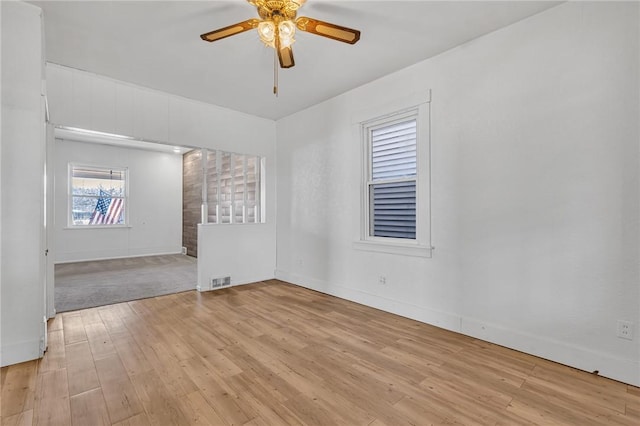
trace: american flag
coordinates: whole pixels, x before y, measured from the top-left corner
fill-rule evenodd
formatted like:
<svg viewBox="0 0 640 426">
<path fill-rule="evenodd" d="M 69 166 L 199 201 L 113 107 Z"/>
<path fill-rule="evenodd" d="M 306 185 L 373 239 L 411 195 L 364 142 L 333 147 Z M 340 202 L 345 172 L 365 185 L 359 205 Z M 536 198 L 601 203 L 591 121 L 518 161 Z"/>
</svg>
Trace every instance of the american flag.
<svg viewBox="0 0 640 426">
<path fill-rule="evenodd" d="M 93 225 L 102 224 L 115 224 L 119 223 L 123 208 L 124 200 L 123 198 L 112 198 L 109 194 L 102 190 L 100 190 L 100 194 L 94 211 L 90 219 L 89 224 Z"/>
</svg>

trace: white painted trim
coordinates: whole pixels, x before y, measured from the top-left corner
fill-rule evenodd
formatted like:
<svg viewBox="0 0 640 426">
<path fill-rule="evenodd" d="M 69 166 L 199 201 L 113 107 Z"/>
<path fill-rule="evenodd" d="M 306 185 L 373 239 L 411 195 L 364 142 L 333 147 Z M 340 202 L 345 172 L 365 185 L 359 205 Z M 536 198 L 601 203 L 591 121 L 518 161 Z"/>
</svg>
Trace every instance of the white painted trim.
<svg viewBox="0 0 640 426">
<path fill-rule="evenodd" d="M 392 313 L 509 348 L 589 372 L 599 370 L 599 375 L 636 386 L 640 386 L 640 360 L 623 359 L 591 349 L 565 343 L 542 336 L 529 334 L 453 314 L 427 309 L 405 302 L 391 299 L 339 285 L 281 270 L 275 270 L 276 278 L 290 283 Z"/>
<path fill-rule="evenodd" d="M 263 226 L 268 224 L 265 222 L 261 222 L 253 223 L 255 222 L 240 223 L 236 222 L 234 223 L 202 223 L 198 224 L 199 226 L 208 227 L 227 226 L 231 225 L 232 226 Z"/>
<path fill-rule="evenodd" d="M 569 344 L 542 336 L 534 335 L 483 322 L 472 318 L 462 318 L 460 333 L 509 348 L 589 372 L 593 372 L 597 370 L 599 375 L 640 387 L 640 360 L 623 359 L 591 349 Z"/>
<path fill-rule="evenodd" d="M 384 110 L 384 114 L 373 115 L 364 121 L 352 126 L 352 134 L 356 135 L 356 126 L 361 146 L 361 159 L 360 163 L 362 180 L 360 188 L 360 239 L 354 243 L 354 248 L 364 250 L 394 254 L 400 254 L 430 258 L 432 256 L 431 237 L 431 139 L 430 102 L 424 102 L 411 106 L 412 101 L 417 101 L 418 97 L 414 99 L 405 100 L 406 104 L 394 111 Z M 415 177 L 416 187 L 416 239 L 408 240 L 374 237 L 370 235 L 370 186 L 373 182 L 370 167 L 371 145 L 370 130 L 379 126 L 384 126 L 411 118 L 415 119 L 417 124 L 416 147 L 417 172 Z M 419 96 L 427 96 L 430 101 L 430 91 Z M 394 182 L 390 179 L 383 182 Z M 397 179 L 402 182 L 408 179 Z"/>
<path fill-rule="evenodd" d="M 106 229 L 130 229 L 134 227 L 131 225 L 74 225 L 72 226 L 65 226 L 61 229 L 68 230 L 85 230 Z"/>
<path fill-rule="evenodd" d="M 144 253 L 140 253 L 127 255 L 123 256 L 109 256 L 72 260 L 74 259 L 64 260 L 59 260 L 55 261 L 55 264 L 61 264 L 83 262 L 89 261 L 110 260 L 120 259 L 141 257 L 158 256 L 163 255 L 182 254 L 182 247 L 171 250 L 162 252 Z"/>
<path fill-rule="evenodd" d="M 433 247 L 415 244 L 404 244 L 398 243 L 396 244 L 388 242 L 376 240 L 363 240 L 361 241 L 354 241 L 353 246 L 355 249 L 367 251 L 393 254 L 420 257 L 431 258 Z"/>
<path fill-rule="evenodd" d="M 306 277 L 305 276 L 278 269 L 275 272 L 276 279 L 288 282 L 299 286 L 361 304 L 429 324 L 451 331 L 459 332 L 460 326 L 460 317 L 454 314 L 430 309 L 389 298 L 384 297 L 360 290 L 355 290 L 341 285 Z M 389 309 L 388 306 L 393 306 L 393 309 Z"/>
</svg>

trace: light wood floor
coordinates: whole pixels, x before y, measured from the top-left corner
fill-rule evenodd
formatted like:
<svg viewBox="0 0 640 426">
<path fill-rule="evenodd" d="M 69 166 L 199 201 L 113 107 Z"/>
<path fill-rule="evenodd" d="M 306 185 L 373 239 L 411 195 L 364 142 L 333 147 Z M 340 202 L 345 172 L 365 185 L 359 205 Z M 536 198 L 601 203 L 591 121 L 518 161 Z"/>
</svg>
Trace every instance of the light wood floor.
<svg viewBox="0 0 640 426">
<path fill-rule="evenodd" d="M 50 324 L 49 350 L 42 360 L 2 368 L 2 425 L 205 425 L 252 425 L 307 424 L 312 425 L 495 424 L 640 425 L 640 389 L 447 331 L 277 281 L 272 281 L 201 294 L 195 291 L 60 314 Z"/>
</svg>

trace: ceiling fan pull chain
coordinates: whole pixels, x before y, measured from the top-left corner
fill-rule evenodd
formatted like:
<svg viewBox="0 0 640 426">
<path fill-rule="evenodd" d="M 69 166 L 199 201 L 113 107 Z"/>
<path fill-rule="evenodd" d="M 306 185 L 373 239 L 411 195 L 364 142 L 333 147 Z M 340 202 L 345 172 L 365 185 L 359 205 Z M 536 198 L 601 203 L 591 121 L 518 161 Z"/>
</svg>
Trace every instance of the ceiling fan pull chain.
<svg viewBox="0 0 640 426">
<path fill-rule="evenodd" d="M 277 53 L 275 49 L 274 50 L 274 83 L 273 92 L 276 97 L 278 97 L 278 72 Z"/>
</svg>

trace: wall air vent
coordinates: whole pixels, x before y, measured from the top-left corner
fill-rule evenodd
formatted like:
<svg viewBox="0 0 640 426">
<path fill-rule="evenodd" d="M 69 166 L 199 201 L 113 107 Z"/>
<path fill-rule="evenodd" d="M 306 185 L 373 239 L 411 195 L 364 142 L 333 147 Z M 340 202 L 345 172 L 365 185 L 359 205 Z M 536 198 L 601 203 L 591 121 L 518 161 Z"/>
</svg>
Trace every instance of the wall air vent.
<svg viewBox="0 0 640 426">
<path fill-rule="evenodd" d="M 231 284 L 231 276 L 226 276 L 228 277 L 212 278 L 210 281 L 210 290 L 213 290 L 230 286 Z"/>
</svg>

